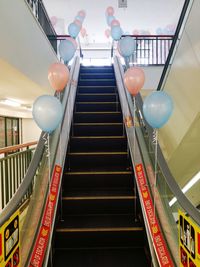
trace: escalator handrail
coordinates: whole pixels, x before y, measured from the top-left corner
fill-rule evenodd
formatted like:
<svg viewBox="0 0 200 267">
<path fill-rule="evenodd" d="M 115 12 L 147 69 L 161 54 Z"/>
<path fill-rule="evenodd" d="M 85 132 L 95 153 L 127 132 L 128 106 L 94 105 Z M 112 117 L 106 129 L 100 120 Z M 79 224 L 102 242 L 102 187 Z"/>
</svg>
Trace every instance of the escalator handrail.
<svg viewBox="0 0 200 267">
<path fill-rule="evenodd" d="M 21 201 L 26 193 L 32 182 L 34 178 L 44 152 L 46 139 L 47 139 L 47 133 L 43 131 L 42 131 L 40 136 L 39 141 L 32 159 L 24 178 L 20 186 L 16 192 L 6 206 L 2 211 L 0 215 L 0 228 L 10 217 L 18 208 Z M 74 72 L 74 68 L 77 58 L 74 58 L 74 63 L 72 67 L 70 72 Z M 68 99 L 68 97 L 67 96 L 66 99 L 66 103 Z M 67 90 L 68 95 L 69 94 L 69 90 Z M 69 84 L 68 83 L 67 87 L 71 85 Z"/>
<path fill-rule="evenodd" d="M 186 14 L 188 11 L 189 4 L 191 4 L 191 0 L 185 0 L 181 13 L 177 26 L 171 46 L 165 63 L 161 76 L 157 89 L 157 91 L 162 90 L 163 85 L 166 78 L 167 74 L 169 70 L 170 63 L 172 60 L 173 54 L 174 56 L 175 49 L 177 46 L 177 42 L 179 41 L 181 30 L 185 24 L 184 21 L 186 18 Z"/>
<path fill-rule="evenodd" d="M 158 164 L 163 175 L 171 191 L 177 199 L 177 200 L 180 205 L 193 220 L 199 225 L 200 225 L 200 214 L 199 210 L 195 207 L 185 195 L 177 183 L 170 170 L 167 164 L 160 147 L 158 143 Z M 140 94 L 139 93 L 136 97 L 136 105 L 137 107 L 140 111 L 143 117 L 144 123 L 145 121 L 145 126 L 149 135 L 149 139 L 153 141 L 153 130 L 151 126 L 149 126 L 149 125 L 145 119 L 143 114 L 143 110 L 142 105 L 143 107 L 143 102 L 142 98 Z M 118 64 L 121 64 L 118 62 L 120 62 L 118 58 L 116 57 Z M 121 73 L 121 77 L 123 81 L 123 73 Z M 122 67 L 120 70 L 122 71 Z M 133 112 L 132 109 L 131 112 Z M 125 89 L 125 84 L 124 87 Z"/>
</svg>

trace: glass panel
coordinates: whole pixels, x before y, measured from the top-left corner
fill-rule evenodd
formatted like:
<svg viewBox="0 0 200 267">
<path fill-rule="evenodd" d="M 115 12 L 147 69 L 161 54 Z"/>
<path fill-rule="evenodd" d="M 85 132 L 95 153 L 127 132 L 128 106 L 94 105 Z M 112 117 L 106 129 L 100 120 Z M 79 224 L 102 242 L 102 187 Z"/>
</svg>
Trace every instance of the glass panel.
<svg viewBox="0 0 200 267">
<path fill-rule="evenodd" d="M 19 120 L 17 119 L 13 119 L 12 123 L 13 135 L 13 145 L 15 145 L 19 144 Z"/>
<path fill-rule="evenodd" d="M 6 118 L 6 146 L 12 146 L 12 119 L 8 118 Z"/>
<path fill-rule="evenodd" d="M 2 117 L 0 117 L 0 148 L 5 147 L 5 119 Z"/>
</svg>

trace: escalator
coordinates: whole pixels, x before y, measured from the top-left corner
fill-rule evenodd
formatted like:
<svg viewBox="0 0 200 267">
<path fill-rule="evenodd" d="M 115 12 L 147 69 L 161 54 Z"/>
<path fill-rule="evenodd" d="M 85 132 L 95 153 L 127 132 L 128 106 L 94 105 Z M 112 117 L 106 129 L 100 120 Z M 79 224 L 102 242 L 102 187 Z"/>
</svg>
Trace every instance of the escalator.
<svg viewBox="0 0 200 267">
<path fill-rule="evenodd" d="M 73 120 L 63 176 L 63 180 L 61 192 L 61 202 L 57 216 L 57 223 L 55 227 L 53 242 L 53 266 L 59 267 L 68 266 L 70 267 L 89 266 L 113 266 L 117 267 L 134 266 L 150 266 L 149 253 L 145 230 L 137 197 L 137 190 L 134 186 L 134 176 L 128 151 L 126 135 L 123 120 L 115 79 L 113 67 L 85 67 L 81 66 L 79 80 L 75 102 Z"/>
</svg>

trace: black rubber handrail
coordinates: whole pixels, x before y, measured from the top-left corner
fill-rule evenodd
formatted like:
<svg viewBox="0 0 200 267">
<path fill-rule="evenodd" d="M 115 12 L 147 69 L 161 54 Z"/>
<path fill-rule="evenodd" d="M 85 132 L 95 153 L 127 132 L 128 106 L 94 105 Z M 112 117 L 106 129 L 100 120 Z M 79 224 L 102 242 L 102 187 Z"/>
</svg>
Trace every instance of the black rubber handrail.
<svg viewBox="0 0 200 267">
<path fill-rule="evenodd" d="M 185 16 L 188 10 L 188 7 L 191 1 L 192 0 L 185 0 L 180 17 L 177 26 L 172 43 L 167 57 L 166 62 L 163 69 L 159 83 L 157 89 L 157 91 L 161 90 L 164 83 L 164 81 L 166 77 L 167 72 L 170 65 L 171 60 L 174 53 L 175 48 L 179 39 L 180 32 L 182 28 L 184 20 L 185 20 Z"/>
</svg>

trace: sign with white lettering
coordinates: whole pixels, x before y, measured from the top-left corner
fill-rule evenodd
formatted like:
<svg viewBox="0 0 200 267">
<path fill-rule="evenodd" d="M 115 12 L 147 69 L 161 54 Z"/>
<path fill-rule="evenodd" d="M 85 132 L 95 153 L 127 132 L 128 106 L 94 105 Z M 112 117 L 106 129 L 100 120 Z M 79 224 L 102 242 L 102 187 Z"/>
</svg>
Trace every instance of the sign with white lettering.
<svg viewBox="0 0 200 267">
<path fill-rule="evenodd" d="M 62 169 L 59 165 L 55 165 L 55 166 L 51 183 L 50 188 L 50 190 L 46 204 L 45 209 L 43 216 L 41 225 L 34 248 L 31 258 L 31 261 L 29 267 L 41 267 L 43 262 L 44 257 L 48 242 L 49 236 L 51 231 L 51 227 L 55 210 L 56 201 L 57 201 L 60 178 Z"/>
<path fill-rule="evenodd" d="M 161 231 L 159 224 L 154 211 L 154 207 L 153 203 L 147 183 L 147 182 L 143 168 L 143 164 L 139 164 L 135 166 L 137 180 L 139 185 L 140 193 L 142 197 L 143 204 L 147 219 L 150 231 L 154 246 L 156 254 L 157 254 L 158 260 L 161 267 L 173 267 L 174 265 L 171 258 L 166 246 L 166 244 L 162 234 Z"/>
</svg>

